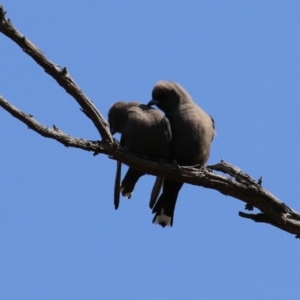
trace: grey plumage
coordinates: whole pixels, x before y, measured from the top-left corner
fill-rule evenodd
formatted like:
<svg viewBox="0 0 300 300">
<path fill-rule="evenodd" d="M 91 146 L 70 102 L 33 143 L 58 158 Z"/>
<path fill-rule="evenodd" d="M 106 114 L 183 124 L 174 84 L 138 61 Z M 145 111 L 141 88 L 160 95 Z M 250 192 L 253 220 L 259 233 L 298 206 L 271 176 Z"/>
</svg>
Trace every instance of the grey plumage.
<svg viewBox="0 0 300 300">
<path fill-rule="evenodd" d="M 171 135 L 169 121 L 157 110 L 137 102 L 116 102 L 110 109 L 108 115 L 108 120 L 110 125 L 111 133 L 120 132 L 121 136 L 120 144 L 134 154 L 150 158 L 167 160 L 169 157 L 169 150 Z M 121 167 L 121 163 L 117 161 L 117 169 L 115 181 L 114 198 L 115 209 L 117 209 L 119 205 L 119 196 L 121 191 L 123 196 L 130 198 L 136 183 L 140 177 L 145 174 L 133 168 L 129 168 L 120 186 Z M 156 201 L 160 191 L 163 180 L 161 178 L 157 178 L 153 187 L 150 200 L 150 207 L 152 208 Z"/>
<path fill-rule="evenodd" d="M 196 104 L 186 90 L 177 83 L 169 81 L 160 81 L 154 87 L 152 93 L 152 99 L 147 106 L 155 105 L 163 111 L 170 122 L 172 133 L 170 156 L 170 161 L 175 161 L 180 165 L 190 166 L 197 165 L 203 166 L 207 161 L 209 157 L 211 143 L 213 139 L 215 131 L 213 119 Z M 162 193 L 152 211 L 155 215 L 153 221 L 164 227 L 167 225 L 172 226 L 176 202 L 178 195 L 183 183 L 170 181 L 165 179 Z"/>
</svg>

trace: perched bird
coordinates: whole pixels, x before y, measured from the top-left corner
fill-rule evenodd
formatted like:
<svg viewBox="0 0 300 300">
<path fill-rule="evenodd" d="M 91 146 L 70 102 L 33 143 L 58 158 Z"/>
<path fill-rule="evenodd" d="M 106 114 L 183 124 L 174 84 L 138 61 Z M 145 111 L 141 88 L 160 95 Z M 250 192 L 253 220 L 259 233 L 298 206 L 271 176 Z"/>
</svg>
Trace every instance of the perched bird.
<svg viewBox="0 0 300 300">
<path fill-rule="evenodd" d="M 108 113 L 108 119 L 110 126 L 110 130 L 112 134 L 117 132 L 121 133 L 120 145 L 134 154 L 149 158 L 161 160 L 168 160 L 169 156 L 169 151 L 171 136 L 170 125 L 168 119 L 163 116 L 161 112 L 146 105 L 135 102 L 116 102 L 110 109 Z M 117 167 L 114 192 L 114 200 L 115 210 L 119 205 L 120 192 L 125 198 L 130 198 L 136 183 L 144 173 L 130 167 L 120 186 L 121 168 L 121 163 L 117 161 Z M 150 203 L 151 209 L 157 199 L 163 182 L 163 178 L 157 177 L 151 194 Z"/>
<path fill-rule="evenodd" d="M 169 81 L 159 81 L 154 87 L 152 93 L 152 99 L 147 106 L 155 105 L 164 112 L 169 121 L 171 126 L 172 136 L 170 151 L 170 161 L 179 165 L 190 166 L 197 165 L 204 166 L 209 157 L 211 143 L 213 139 L 215 132 L 214 120 L 196 104 L 186 90 L 177 83 Z M 155 215 L 152 222 L 164 226 L 172 226 L 176 202 L 178 195 L 183 183 L 164 179 L 163 190 L 152 211 Z"/>
</svg>

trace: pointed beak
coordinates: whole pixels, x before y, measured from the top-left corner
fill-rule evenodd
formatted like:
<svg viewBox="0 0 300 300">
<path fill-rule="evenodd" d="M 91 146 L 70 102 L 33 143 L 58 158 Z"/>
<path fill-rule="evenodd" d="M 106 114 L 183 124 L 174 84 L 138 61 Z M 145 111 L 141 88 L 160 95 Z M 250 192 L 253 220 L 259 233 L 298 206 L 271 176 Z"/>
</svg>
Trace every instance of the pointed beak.
<svg viewBox="0 0 300 300">
<path fill-rule="evenodd" d="M 152 99 L 147 105 L 147 106 L 151 107 L 151 106 L 160 104 L 160 102 L 161 101 L 157 100 Z"/>
</svg>

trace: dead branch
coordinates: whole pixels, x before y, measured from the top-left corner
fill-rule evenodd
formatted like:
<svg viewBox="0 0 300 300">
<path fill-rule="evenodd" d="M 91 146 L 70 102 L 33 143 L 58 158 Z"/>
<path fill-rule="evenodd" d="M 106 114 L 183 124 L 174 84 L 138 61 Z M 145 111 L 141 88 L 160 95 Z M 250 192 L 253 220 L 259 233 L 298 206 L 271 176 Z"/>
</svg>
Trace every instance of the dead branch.
<svg viewBox="0 0 300 300">
<path fill-rule="evenodd" d="M 47 59 L 41 50 L 37 47 L 15 28 L 9 19 L 5 18 L 6 11 L 5 13 L 3 6 L 0 5 L 0 31 L 20 46 L 21 49 L 38 63 L 45 71 L 47 73 L 56 80 L 58 84 L 64 88 L 78 103 L 81 107 L 82 112 L 86 114 L 92 121 L 100 134 L 102 139 L 112 143 L 113 139 L 108 128 L 108 124 L 101 114 L 96 108 L 93 104 L 91 100 L 87 97 L 73 80 L 65 67 L 63 68 Z"/>
<path fill-rule="evenodd" d="M 69 136 L 54 126 L 52 129 L 41 124 L 34 119 L 32 115 L 22 112 L 0 96 L 0 106 L 31 129 L 45 137 L 54 139 L 67 147 L 79 148 L 87 151 L 91 151 L 96 155 L 101 153 L 146 173 L 211 189 L 219 191 L 221 193 L 235 198 L 246 203 L 246 209 L 253 210 L 253 207 L 258 208 L 261 212 L 257 214 L 247 214 L 239 211 L 239 216 L 258 222 L 267 223 L 295 235 L 298 239 L 300 236 L 300 214 L 287 206 L 277 198 L 261 186 L 262 181 L 261 177 L 257 182 L 237 167 L 229 164 L 222 160 L 220 163 L 202 168 L 181 166 L 180 169 L 176 166 L 171 164 L 163 164 L 159 162 L 147 160 L 133 155 L 122 148 L 117 141 L 113 139 L 109 132 L 108 125 L 106 121 L 90 100 L 86 97 L 67 72 L 66 68 L 62 68 L 48 60 L 45 56 L 38 48 L 15 29 L 9 19 L 6 19 L 4 9 L 0 5 L 0 31 L 21 47 L 23 51 L 29 55 L 73 97 L 81 107 L 82 111 L 91 119 L 101 136 L 103 141 L 91 141 Z M 215 174 L 213 171 L 221 172 L 227 175 Z"/>
</svg>

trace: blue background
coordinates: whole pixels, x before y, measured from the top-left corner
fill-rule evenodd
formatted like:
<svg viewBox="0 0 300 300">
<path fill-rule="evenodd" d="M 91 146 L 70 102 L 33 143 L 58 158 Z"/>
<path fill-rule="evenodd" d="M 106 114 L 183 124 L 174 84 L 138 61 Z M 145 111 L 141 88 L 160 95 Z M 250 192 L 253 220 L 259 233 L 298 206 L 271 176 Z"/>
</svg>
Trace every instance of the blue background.
<svg viewBox="0 0 300 300">
<path fill-rule="evenodd" d="M 173 228 L 162 228 L 151 223 L 152 217 L 147 203 L 154 177 L 145 176 L 139 183 L 130 202 L 123 198 L 118 212 L 113 209 L 113 183 L 116 163 L 103 155 L 96 156 L 84 151 L 65 147 L 55 141 L 41 137 L 0 108 L 0 299 L 299 299 L 300 285 L 299 241 L 294 236 L 266 224 L 259 224 L 238 217 L 238 211 L 244 211 L 244 203 L 211 190 L 185 184 L 180 193 Z M 217 131 L 208 164 L 216 163 L 223 159 L 239 167 L 256 179 L 263 176 L 263 186 L 291 207 L 299 211 L 299 187 L 300 146 L 299 137 L 300 53 L 300 1 L 294 1 L 95 1 L 18 1 L 4 0 L 3 4 L 12 23 L 52 61 L 67 68 L 73 78 L 105 117 L 111 104 L 119 100 L 149 102 L 154 83 L 162 79 L 177 81 L 189 91 L 195 101 L 215 118 Z M 99 136 L 91 121 L 80 112 L 78 104 L 49 76 L 13 42 L 0 34 L 0 92 L 8 101 L 50 127 L 54 124 L 67 134 L 86 139 L 98 140 Z"/>
</svg>

